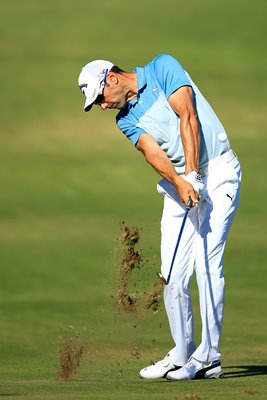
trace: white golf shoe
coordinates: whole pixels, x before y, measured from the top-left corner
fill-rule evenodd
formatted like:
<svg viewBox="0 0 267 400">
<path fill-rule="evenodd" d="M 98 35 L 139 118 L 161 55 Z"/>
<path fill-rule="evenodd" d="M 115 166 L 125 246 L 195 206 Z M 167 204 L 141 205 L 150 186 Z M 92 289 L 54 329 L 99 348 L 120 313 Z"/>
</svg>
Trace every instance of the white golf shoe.
<svg viewBox="0 0 267 400">
<path fill-rule="evenodd" d="M 219 378 L 223 378 L 223 375 L 220 361 L 216 361 L 205 363 L 199 361 L 191 357 L 187 363 L 183 367 L 176 371 L 171 371 L 165 376 L 169 380 L 187 380 L 200 379 Z"/>
<path fill-rule="evenodd" d="M 159 361 L 156 363 L 142 369 L 139 374 L 141 378 L 146 379 L 150 379 L 165 378 L 168 373 L 168 372 L 177 370 L 180 367 L 173 364 L 169 354 L 167 354 L 167 355 L 164 359 Z"/>
</svg>

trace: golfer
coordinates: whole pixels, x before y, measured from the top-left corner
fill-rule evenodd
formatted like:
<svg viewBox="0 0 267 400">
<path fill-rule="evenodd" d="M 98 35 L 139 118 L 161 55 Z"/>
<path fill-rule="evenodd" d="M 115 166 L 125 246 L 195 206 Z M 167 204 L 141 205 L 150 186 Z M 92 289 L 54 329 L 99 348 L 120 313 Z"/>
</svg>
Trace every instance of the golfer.
<svg viewBox="0 0 267 400">
<path fill-rule="evenodd" d="M 177 252 L 169 284 L 164 287 L 164 301 L 174 345 L 163 360 L 140 370 L 140 377 L 146 379 L 166 378 L 170 380 L 185 380 L 222 377 L 221 356 L 219 345 L 223 319 L 225 282 L 222 271 L 226 240 L 239 202 L 241 175 L 240 165 L 236 155 L 230 145 L 227 134 L 220 121 L 191 78 L 178 61 L 170 55 L 163 54 L 158 56 L 142 68 L 138 67 L 132 72 L 126 72 L 110 62 L 103 60 L 92 61 L 83 67 L 78 80 L 79 86 L 86 97 L 84 111 L 89 111 L 94 104 L 99 105 L 102 110 L 111 109 L 119 109 L 116 121 L 118 126 L 123 133 L 144 156 L 146 160 L 162 177 L 157 186 L 158 192 L 165 197 L 161 225 L 161 275 L 167 279 L 176 243 L 188 202 L 191 198 L 191 205 Z M 193 315 L 189 286 L 194 270 L 197 280 L 202 326 L 201 342 L 197 346 L 194 340 L 194 330 Z"/>
</svg>

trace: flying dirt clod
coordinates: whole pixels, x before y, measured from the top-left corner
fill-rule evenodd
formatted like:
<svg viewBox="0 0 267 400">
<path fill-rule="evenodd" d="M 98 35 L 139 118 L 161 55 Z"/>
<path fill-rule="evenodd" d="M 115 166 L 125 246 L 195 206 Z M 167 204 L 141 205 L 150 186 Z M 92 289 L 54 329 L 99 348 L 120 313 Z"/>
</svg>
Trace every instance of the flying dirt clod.
<svg viewBox="0 0 267 400">
<path fill-rule="evenodd" d="M 131 312 L 131 313 L 136 311 L 136 293 L 130 293 L 128 288 L 129 278 L 131 271 L 136 268 L 140 268 L 142 261 L 142 257 L 139 251 L 137 251 L 135 247 L 139 240 L 139 229 L 135 227 L 130 228 L 123 223 L 121 225 L 121 236 L 117 238 L 123 247 L 123 252 L 121 261 L 119 265 L 119 284 L 117 300 L 117 305 L 126 312 Z"/>
<path fill-rule="evenodd" d="M 116 239 L 121 243 L 123 250 L 121 260 L 119 266 L 119 284 L 116 299 L 116 303 L 119 308 L 128 313 L 135 313 L 137 310 L 137 306 L 138 290 L 130 293 L 129 286 L 130 277 L 133 270 L 141 267 L 143 261 L 141 252 L 136 249 L 136 245 L 138 244 L 140 237 L 139 230 L 136 226 L 131 228 L 123 222 L 121 225 L 121 236 Z M 160 299 L 162 295 L 164 284 L 161 280 L 154 284 L 154 290 L 148 293 L 144 292 L 143 293 L 148 295 L 144 305 L 145 309 L 150 309 L 156 314 L 160 308 Z"/>
<path fill-rule="evenodd" d="M 86 342 L 82 340 L 78 335 L 72 335 L 74 336 L 61 338 L 62 343 L 62 347 L 59 353 L 60 359 L 60 367 L 59 378 L 62 380 L 71 380 L 74 376 L 80 366 L 82 358 L 87 348 Z"/>
<path fill-rule="evenodd" d="M 160 299 L 162 295 L 163 289 L 165 285 L 163 281 L 161 280 L 158 281 L 158 282 L 154 284 L 154 290 L 148 294 L 148 297 L 145 303 L 145 308 L 148 309 L 152 309 L 156 314 L 159 310 L 160 306 Z"/>
</svg>

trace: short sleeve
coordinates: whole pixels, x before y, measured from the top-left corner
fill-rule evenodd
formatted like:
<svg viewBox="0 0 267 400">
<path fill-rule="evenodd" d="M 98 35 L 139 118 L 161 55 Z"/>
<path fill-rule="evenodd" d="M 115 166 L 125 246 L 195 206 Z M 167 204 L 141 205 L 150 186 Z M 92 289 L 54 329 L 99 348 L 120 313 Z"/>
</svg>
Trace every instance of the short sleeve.
<svg viewBox="0 0 267 400">
<path fill-rule="evenodd" d="M 184 69 L 180 63 L 173 57 L 167 54 L 163 54 L 156 57 L 153 62 L 154 64 L 154 68 L 155 74 L 165 94 L 166 98 L 169 98 L 170 95 L 178 89 L 183 86 L 192 86 L 186 74 Z"/>
<path fill-rule="evenodd" d="M 141 135 L 142 134 L 147 133 L 142 129 L 140 128 L 135 126 L 133 122 L 132 124 L 127 117 L 128 116 L 123 116 L 123 114 L 121 111 L 116 117 L 116 121 L 117 125 L 124 135 L 130 140 L 131 140 L 134 145 L 136 145 Z"/>
</svg>

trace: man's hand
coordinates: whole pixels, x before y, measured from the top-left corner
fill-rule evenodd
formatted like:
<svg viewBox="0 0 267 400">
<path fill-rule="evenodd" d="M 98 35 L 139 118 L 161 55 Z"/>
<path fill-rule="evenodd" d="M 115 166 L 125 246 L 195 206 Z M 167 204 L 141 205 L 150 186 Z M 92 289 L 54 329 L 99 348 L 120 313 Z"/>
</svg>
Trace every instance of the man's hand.
<svg viewBox="0 0 267 400">
<path fill-rule="evenodd" d="M 204 184 L 201 176 L 198 172 L 194 171 L 193 171 L 183 177 L 183 180 L 187 182 L 190 186 L 184 184 L 180 184 L 181 189 L 179 189 L 179 193 L 181 198 L 183 199 L 182 195 L 183 196 L 190 196 L 193 202 L 193 206 L 196 204 L 201 197 L 201 193 L 203 192 L 204 188 Z M 183 202 L 185 202 L 184 199 Z"/>
<path fill-rule="evenodd" d="M 191 184 L 196 192 L 198 192 L 198 193 L 200 196 L 204 189 L 204 184 L 202 180 L 202 177 L 199 172 L 193 171 L 186 175 L 185 175 L 184 179 Z"/>
<path fill-rule="evenodd" d="M 187 182 L 185 179 L 185 178 L 180 177 L 178 186 L 177 183 L 175 186 L 177 191 L 178 191 L 181 201 L 187 206 L 190 196 L 192 200 L 192 207 L 196 205 L 198 202 L 200 198 L 200 197 L 199 193 L 195 190 L 191 183 Z"/>
<path fill-rule="evenodd" d="M 193 206 L 198 203 L 198 202 L 201 197 L 201 193 L 204 189 L 204 185 L 200 174 L 199 174 L 195 171 L 193 171 L 188 174 L 184 176 L 180 176 L 176 178 L 174 184 L 178 192 L 181 199 L 184 204 L 187 204 L 188 202 L 189 197 L 191 197 L 193 203 L 192 206 Z"/>
</svg>

